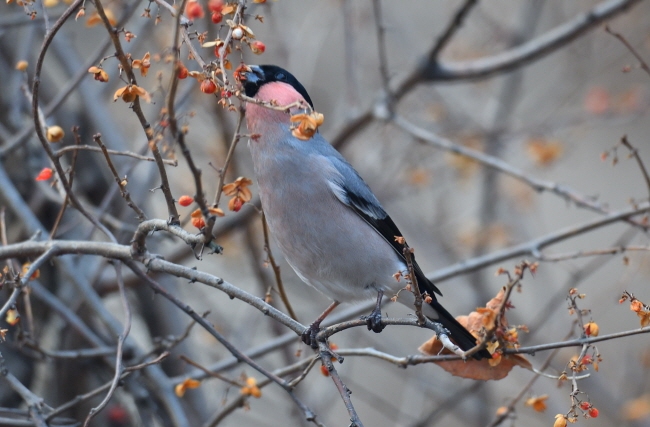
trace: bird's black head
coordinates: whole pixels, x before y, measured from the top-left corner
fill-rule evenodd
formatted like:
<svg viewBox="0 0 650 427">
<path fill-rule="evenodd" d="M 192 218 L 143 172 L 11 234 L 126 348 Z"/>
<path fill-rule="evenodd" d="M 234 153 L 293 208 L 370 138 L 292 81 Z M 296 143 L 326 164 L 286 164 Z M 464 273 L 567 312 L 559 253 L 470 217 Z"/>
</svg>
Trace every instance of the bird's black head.
<svg viewBox="0 0 650 427">
<path fill-rule="evenodd" d="M 312 101 L 304 87 L 292 74 L 280 67 L 273 65 L 250 65 L 251 72 L 244 72 L 241 81 L 245 90 L 245 94 L 249 97 L 255 97 L 261 87 L 266 84 L 274 82 L 280 82 L 288 84 L 296 90 L 309 104 L 314 109 Z"/>
</svg>

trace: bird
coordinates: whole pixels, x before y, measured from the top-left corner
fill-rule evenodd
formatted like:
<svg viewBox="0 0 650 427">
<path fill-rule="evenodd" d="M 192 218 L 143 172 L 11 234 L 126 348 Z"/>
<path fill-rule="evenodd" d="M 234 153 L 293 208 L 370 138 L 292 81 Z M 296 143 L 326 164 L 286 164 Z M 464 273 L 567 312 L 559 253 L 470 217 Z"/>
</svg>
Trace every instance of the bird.
<svg viewBox="0 0 650 427">
<path fill-rule="evenodd" d="M 383 329 L 380 305 L 383 295 L 398 295 L 398 301 L 413 308 L 415 297 L 412 292 L 403 290 L 405 284 L 397 279 L 408 274 L 408 263 L 405 257 L 403 236 L 377 198 L 359 174 L 318 131 L 309 138 L 294 136 L 290 116 L 315 108 L 305 88 L 290 72 L 276 65 L 248 65 L 237 77 L 249 101 L 245 106 L 246 123 L 251 135 L 248 143 L 251 154 L 263 211 L 270 231 L 286 260 L 302 281 L 329 297 L 334 302 L 302 333 L 302 341 L 317 349 L 316 337 L 323 319 L 340 303 L 377 298 L 377 305 L 370 315 L 365 317 L 368 329 L 378 333 Z M 443 325 L 449 332 L 449 336 L 464 352 L 476 346 L 476 338 L 457 321 L 438 301 L 435 294 L 442 295 L 436 286 L 428 280 L 412 256 L 412 265 L 420 291 L 428 295 L 421 311 L 428 318 Z M 473 354 L 475 359 L 490 358 L 490 353 L 483 349 Z M 264 107 L 263 103 L 276 106 L 295 105 L 289 111 Z"/>
</svg>

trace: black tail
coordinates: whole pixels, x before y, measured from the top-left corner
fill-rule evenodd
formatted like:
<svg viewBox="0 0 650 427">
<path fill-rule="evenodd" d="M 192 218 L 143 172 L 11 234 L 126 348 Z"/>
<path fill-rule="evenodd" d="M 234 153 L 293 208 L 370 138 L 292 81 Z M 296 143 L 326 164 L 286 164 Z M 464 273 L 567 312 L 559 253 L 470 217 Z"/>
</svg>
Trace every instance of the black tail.
<svg viewBox="0 0 650 427">
<path fill-rule="evenodd" d="M 431 320 L 442 324 L 445 328 L 449 330 L 451 340 L 455 342 L 462 350 L 466 351 L 476 346 L 476 338 L 466 329 L 437 301 L 434 298 L 430 304 L 436 311 L 439 315 L 439 319 L 431 319 Z M 490 354 L 487 350 L 483 349 L 471 356 L 478 360 L 485 358 L 491 358 Z"/>
<path fill-rule="evenodd" d="M 455 342 L 462 350 L 466 351 L 476 346 L 476 338 L 467 330 L 446 310 L 442 306 L 436 299 L 435 294 L 442 295 L 438 288 L 427 278 L 415 260 L 414 254 L 412 257 L 414 272 L 417 280 L 419 291 L 423 293 L 427 293 L 432 299 L 430 305 L 439 315 L 438 319 L 429 319 L 439 323 L 449 330 L 451 340 Z M 402 243 L 395 239 L 386 239 L 391 244 L 399 255 L 403 257 L 402 250 Z M 485 358 L 491 358 L 490 354 L 487 350 L 483 349 L 474 354 L 472 357 L 478 360 Z M 387 216 L 382 224 L 384 225 L 388 224 L 391 231 L 399 232 L 391 219 Z M 377 229 L 380 230 L 379 225 L 373 223 L 363 215 L 361 216 Z M 401 234 L 392 234 L 396 236 Z"/>
</svg>

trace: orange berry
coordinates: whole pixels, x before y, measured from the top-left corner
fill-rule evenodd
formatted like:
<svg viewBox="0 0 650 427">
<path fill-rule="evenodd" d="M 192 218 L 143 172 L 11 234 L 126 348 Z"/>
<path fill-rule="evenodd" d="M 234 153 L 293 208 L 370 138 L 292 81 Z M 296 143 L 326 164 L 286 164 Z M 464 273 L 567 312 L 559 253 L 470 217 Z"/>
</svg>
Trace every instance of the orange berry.
<svg viewBox="0 0 650 427">
<path fill-rule="evenodd" d="M 242 199 L 241 198 L 236 196 L 229 201 L 229 206 L 228 206 L 230 210 L 235 212 L 239 212 L 244 203 Z"/>
<path fill-rule="evenodd" d="M 36 177 L 35 180 L 38 181 L 44 181 L 48 180 L 53 177 L 53 172 L 51 168 L 43 168 Z"/>
<path fill-rule="evenodd" d="M 599 332 L 599 326 L 594 322 L 588 322 L 588 323 L 584 325 L 584 327 L 585 335 L 594 337 L 598 336 Z"/>
<path fill-rule="evenodd" d="M 566 427 L 567 425 L 567 418 L 562 414 L 557 414 L 555 418 L 555 421 L 553 427 Z"/>
<path fill-rule="evenodd" d="M 262 394 L 260 388 L 256 386 L 254 387 L 252 387 L 250 391 L 250 395 L 256 398 L 260 398 Z"/>
<path fill-rule="evenodd" d="M 320 368 L 321 372 L 323 376 L 328 377 L 330 375 L 329 372 L 328 368 L 324 365 L 321 365 Z"/>
<path fill-rule="evenodd" d="M 210 79 L 206 79 L 201 82 L 200 89 L 203 93 L 210 94 L 212 94 L 216 92 L 217 88 L 217 86 L 214 81 Z"/>
<path fill-rule="evenodd" d="M 199 217 L 195 218 L 192 218 L 191 221 L 193 226 L 199 229 L 201 229 L 205 227 L 205 220 L 202 218 L 204 217 Z"/>
<path fill-rule="evenodd" d="M 598 409 L 594 407 L 593 407 L 588 411 L 588 415 L 592 418 L 597 418 L 599 414 L 599 413 Z"/>
<path fill-rule="evenodd" d="M 224 46 L 224 42 L 220 39 L 215 46 L 214 49 L 214 54 L 217 58 L 221 58 L 220 51 Z M 231 51 L 231 49 L 229 45 L 227 45 L 224 50 L 224 58 L 228 56 Z"/>
<path fill-rule="evenodd" d="M 182 195 L 178 200 L 178 202 L 181 206 L 185 207 L 190 205 L 194 200 L 191 196 L 186 195 Z"/>
<path fill-rule="evenodd" d="M 580 408 L 585 411 L 590 409 L 591 408 L 591 404 L 588 402 L 581 402 L 580 404 Z"/>
<path fill-rule="evenodd" d="M 24 60 L 21 60 L 16 63 L 15 69 L 19 71 L 26 71 L 28 67 L 28 62 Z"/>
<path fill-rule="evenodd" d="M 48 127 L 46 133 L 46 138 L 50 143 L 54 143 L 59 142 L 64 138 L 65 133 L 61 127 L 56 125 L 54 126 Z"/>
<path fill-rule="evenodd" d="M 181 63 L 179 63 L 178 67 L 178 71 L 177 71 L 179 80 L 180 79 L 184 79 L 188 77 L 189 73 L 187 68 Z"/>
<path fill-rule="evenodd" d="M 249 45 L 253 53 L 258 55 L 264 53 L 265 49 L 265 45 L 262 41 L 256 40 Z"/>
<path fill-rule="evenodd" d="M 223 0 L 209 0 L 208 3 L 208 9 L 213 12 L 216 13 L 221 13 L 223 8 Z"/>
<path fill-rule="evenodd" d="M 218 24 L 222 21 L 223 17 L 224 16 L 220 13 L 218 12 L 213 12 L 211 16 L 211 19 L 214 24 Z"/>
<path fill-rule="evenodd" d="M 185 13 L 188 18 L 192 20 L 199 18 L 203 18 L 204 14 L 203 7 L 199 4 L 197 0 L 190 0 L 186 5 L 185 9 Z"/>
</svg>

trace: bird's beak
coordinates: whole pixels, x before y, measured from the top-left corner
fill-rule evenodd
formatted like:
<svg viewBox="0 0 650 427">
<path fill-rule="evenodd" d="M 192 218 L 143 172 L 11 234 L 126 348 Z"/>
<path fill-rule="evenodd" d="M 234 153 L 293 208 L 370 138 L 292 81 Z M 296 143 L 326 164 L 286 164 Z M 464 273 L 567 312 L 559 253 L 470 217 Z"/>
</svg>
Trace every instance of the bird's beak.
<svg viewBox="0 0 650 427">
<path fill-rule="evenodd" d="M 240 74 L 240 81 L 245 82 L 248 84 L 252 84 L 254 85 L 260 82 L 264 81 L 264 74 L 261 68 L 255 65 L 249 65 L 247 70 Z"/>
</svg>

